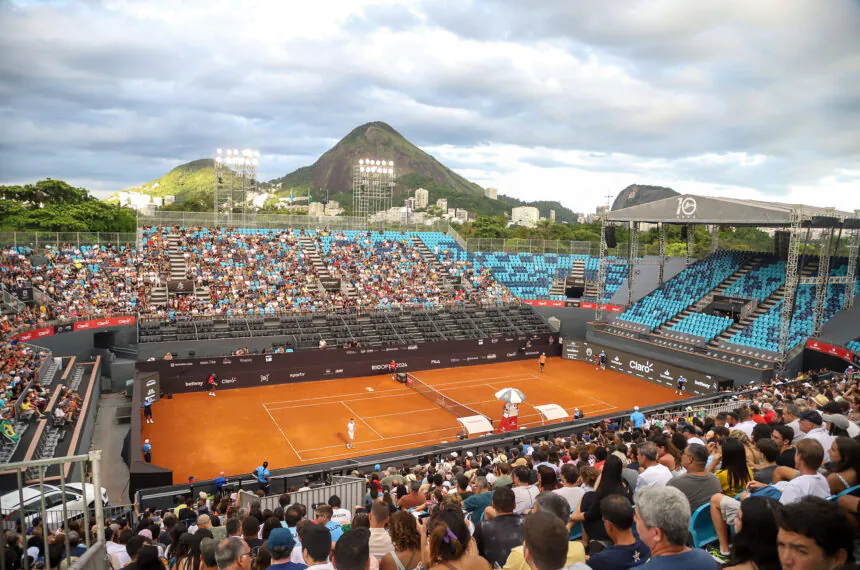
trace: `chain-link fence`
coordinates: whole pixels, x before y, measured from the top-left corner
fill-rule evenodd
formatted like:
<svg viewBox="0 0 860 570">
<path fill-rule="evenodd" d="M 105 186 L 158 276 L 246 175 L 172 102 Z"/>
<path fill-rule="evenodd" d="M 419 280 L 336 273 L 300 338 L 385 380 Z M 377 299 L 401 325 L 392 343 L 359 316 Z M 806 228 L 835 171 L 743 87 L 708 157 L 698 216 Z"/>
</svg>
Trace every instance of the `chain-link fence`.
<svg viewBox="0 0 860 570">
<path fill-rule="evenodd" d="M 42 232 L 16 231 L 14 232 L 0 232 L 0 246 L 4 247 L 13 246 L 29 247 L 33 249 L 58 248 L 66 244 L 78 246 L 116 244 L 134 244 L 136 240 L 136 233 L 98 232 Z"/>
</svg>

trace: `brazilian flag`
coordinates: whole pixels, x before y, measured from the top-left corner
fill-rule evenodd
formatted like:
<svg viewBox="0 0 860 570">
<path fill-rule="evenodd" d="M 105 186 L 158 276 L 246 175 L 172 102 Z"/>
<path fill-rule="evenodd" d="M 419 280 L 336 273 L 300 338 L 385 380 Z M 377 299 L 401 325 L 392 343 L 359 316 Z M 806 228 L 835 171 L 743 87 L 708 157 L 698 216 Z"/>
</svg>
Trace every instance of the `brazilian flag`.
<svg viewBox="0 0 860 570">
<path fill-rule="evenodd" d="M 19 435 L 12 424 L 12 423 L 7 420 L 3 420 L 0 424 L 0 429 L 2 429 L 3 436 L 5 437 L 14 443 L 18 443 Z"/>
</svg>

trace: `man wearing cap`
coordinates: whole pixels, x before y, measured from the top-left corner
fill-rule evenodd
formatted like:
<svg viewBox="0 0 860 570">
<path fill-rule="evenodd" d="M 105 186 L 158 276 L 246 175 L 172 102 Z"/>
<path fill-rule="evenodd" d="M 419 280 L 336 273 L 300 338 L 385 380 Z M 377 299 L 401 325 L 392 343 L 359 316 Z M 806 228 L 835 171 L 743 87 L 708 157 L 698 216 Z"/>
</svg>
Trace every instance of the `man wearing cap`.
<svg viewBox="0 0 860 570">
<path fill-rule="evenodd" d="M 258 484 L 258 489 L 259 489 L 267 493 L 268 492 L 270 472 L 268 469 L 268 462 L 264 461 L 261 466 L 259 466 L 256 468 L 254 473 L 257 478 Z"/>
<path fill-rule="evenodd" d="M 687 440 L 687 444 L 698 444 L 706 447 L 706 444 L 698 435 L 696 428 L 693 424 L 685 424 L 680 428 L 680 432 L 684 435 Z"/>
<path fill-rule="evenodd" d="M 630 419 L 634 429 L 638 429 L 643 427 L 645 422 L 645 416 L 639 410 L 639 406 L 634 406 L 634 412 L 631 414 Z"/>
<path fill-rule="evenodd" d="M 144 460 L 147 463 L 151 463 L 152 458 L 151 454 L 152 446 L 149 439 L 145 439 L 143 446 L 141 448 Z"/>
<path fill-rule="evenodd" d="M 812 439 L 820 443 L 824 451 L 824 463 L 830 462 L 829 452 L 833 439 L 823 427 L 823 420 L 821 414 L 814 410 L 809 410 L 800 417 L 799 425 L 801 432 L 805 434 L 805 439 Z"/>
<path fill-rule="evenodd" d="M 152 411 L 152 404 L 153 402 L 151 397 L 147 397 L 142 404 L 143 411 L 146 423 L 150 424 L 154 423 Z"/>
<path fill-rule="evenodd" d="M 800 418 L 806 410 L 801 408 L 795 404 L 789 404 L 784 408 L 783 415 L 785 424 L 793 430 L 794 434 L 793 441 L 796 442 L 806 437 L 806 434 L 801 431 L 799 426 Z"/>
<path fill-rule="evenodd" d="M 302 570 L 306 566 L 289 561 L 291 554 L 296 544 L 291 532 L 287 529 L 283 528 L 276 528 L 271 531 L 267 540 L 267 546 L 272 558 L 270 569 L 275 570 Z"/>
</svg>

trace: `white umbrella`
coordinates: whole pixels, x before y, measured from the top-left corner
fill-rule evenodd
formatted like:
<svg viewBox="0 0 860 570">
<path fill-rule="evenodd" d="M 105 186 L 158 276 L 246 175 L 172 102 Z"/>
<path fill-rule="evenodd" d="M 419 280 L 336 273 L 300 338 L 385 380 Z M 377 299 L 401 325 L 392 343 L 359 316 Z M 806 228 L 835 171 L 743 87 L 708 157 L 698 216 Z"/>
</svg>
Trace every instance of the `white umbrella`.
<svg viewBox="0 0 860 570">
<path fill-rule="evenodd" d="M 499 400 L 504 402 L 518 404 L 526 401 L 526 396 L 520 390 L 513 388 L 505 388 L 495 393 L 495 397 Z"/>
</svg>

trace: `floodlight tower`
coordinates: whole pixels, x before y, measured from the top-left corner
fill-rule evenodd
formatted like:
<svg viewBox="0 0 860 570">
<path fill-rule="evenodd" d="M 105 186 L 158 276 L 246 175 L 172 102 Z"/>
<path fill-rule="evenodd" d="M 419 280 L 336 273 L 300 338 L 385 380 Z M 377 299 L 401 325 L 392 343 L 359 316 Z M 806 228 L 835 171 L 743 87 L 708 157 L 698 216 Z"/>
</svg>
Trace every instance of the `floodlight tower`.
<svg viewBox="0 0 860 570">
<path fill-rule="evenodd" d="M 375 159 L 360 159 L 353 167 L 353 212 L 355 216 L 365 218 L 379 211 L 386 211 L 391 207 L 395 176 L 394 162 Z"/>
<path fill-rule="evenodd" d="M 219 214 L 227 214 L 227 224 L 232 223 L 232 215 L 236 207 L 241 204 L 243 219 L 247 209 L 247 193 L 256 191 L 257 183 L 257 170 L 259 163 L 260 154 L 258 150 L 247 148 L 242 150 L 236 149 L 225 149 L 218 148 L 216 152 L 214 172 L 214 211 L 216 224 Z"/>
</svg>

